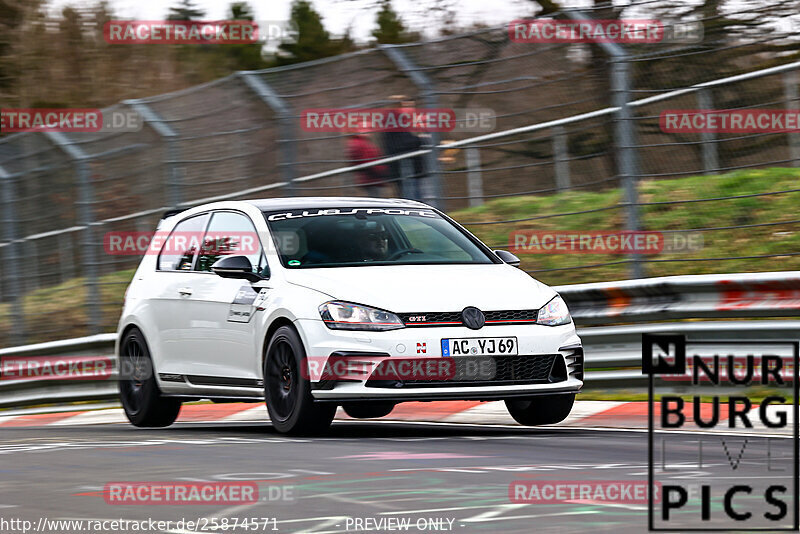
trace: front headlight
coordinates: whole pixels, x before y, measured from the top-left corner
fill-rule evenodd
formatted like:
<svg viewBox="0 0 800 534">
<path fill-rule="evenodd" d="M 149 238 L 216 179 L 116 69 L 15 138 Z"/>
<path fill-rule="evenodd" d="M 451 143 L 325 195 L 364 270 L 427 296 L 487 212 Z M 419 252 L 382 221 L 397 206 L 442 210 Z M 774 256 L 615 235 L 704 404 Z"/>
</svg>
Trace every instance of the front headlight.
<svg viewBox="0 0 800 534">
<path fill-rule="evenodd" d="M 390 312 L 366 306 L 338 301 L 333 301 L 322 304 L 319 308 L 320 314 L 327 327 L 333 329 L 383 331 L 404 328 L 404 324 L 398 316 Z"/>
<path fill-rule="evenodd" d="M 566 304 L 560 296 L 556 296 L 538 311 L 537 324 L 541 324 L 549 326 L 557 326 L 567 324 L 571 322 L 571 318 Z"/>
</svg>

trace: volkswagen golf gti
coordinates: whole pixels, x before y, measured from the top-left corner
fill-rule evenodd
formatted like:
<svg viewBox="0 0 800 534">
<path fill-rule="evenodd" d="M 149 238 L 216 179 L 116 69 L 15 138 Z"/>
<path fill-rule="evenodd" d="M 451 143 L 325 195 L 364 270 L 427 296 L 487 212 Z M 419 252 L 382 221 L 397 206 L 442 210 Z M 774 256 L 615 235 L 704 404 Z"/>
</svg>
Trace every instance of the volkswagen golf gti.
<svg viewBox="0 0 800 534">
<path fill-rule="evenodd" d="M 265 402 L 271 424 L 281 433 L 313 433 L 329 427 L 339 405 L 353 418 L 386 417 L 399 402 L 446 400 L 504 400 L 510 415 L 522 425 L 556 424 L 566 418 L 583 383 L 583 350 L 566 305 L 556 292 L 519 269 L 519 260 L 508 251 L 492 250 L 448 216 L 426 204 L 410 200 L 324 197 L 219 202 L 167 213 L 160 223 L 127 291 L 118 331 L 121 401 L 130 423 L 141 427 L 168 426 L 176 420 L 182 402 L 193 400 Z"/>
</svg>

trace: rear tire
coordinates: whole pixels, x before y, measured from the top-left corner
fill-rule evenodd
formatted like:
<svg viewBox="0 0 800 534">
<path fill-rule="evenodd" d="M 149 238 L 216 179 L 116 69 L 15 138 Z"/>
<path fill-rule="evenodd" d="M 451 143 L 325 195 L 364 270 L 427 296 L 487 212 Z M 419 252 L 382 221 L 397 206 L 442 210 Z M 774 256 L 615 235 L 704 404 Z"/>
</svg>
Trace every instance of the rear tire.
<svg viewBox="0 0 800 534">
<path fill-rule="evenodd" d="M 555 394 L 553 395 L 544 395 L 520 399 L 506 399 L 505 404 L 511 416 L 519 423 L 526 426 L 535 426 L 559 423 L 567 418 L 574 404 L 575 394 Z"/>
<path fill-rule="evenodd" d="M 301 365 L 305 365 L 305 351 L 301 340 L 297 332 L 289 326 L 281 326 L 274 334 L 269 342 L 264 363 L 265 400 L 272 425 L 280 433 L 299 435 L 322 432 L 329 428 L 336 412 L 337 404 L 316 402 L 311 393 L 311 384 L 306 373 L 300 372 Z"/>
<path fill-rule="evenodd" d="M 379 418 L 390 414 L 395 406 L 395 403 L 385 403 L 378 402 L 374 403 L 359 403 L 345 404 L 342 406 L 346 414 L 351 417 L 358 419 Z"/>
<path fill-rule="evenodd" d="M 120 345 L 120 370 L 119 385 L 121 401 L 127 418 L 135 427 L 165 427 L 171 425 L 177 419 L 181 406 L 181 400 L 163 397 L 156 381 L 154 368 L 149 350 L 143 335 L 139 329 L 135 328 L 127 332 Z"/>
</svg>

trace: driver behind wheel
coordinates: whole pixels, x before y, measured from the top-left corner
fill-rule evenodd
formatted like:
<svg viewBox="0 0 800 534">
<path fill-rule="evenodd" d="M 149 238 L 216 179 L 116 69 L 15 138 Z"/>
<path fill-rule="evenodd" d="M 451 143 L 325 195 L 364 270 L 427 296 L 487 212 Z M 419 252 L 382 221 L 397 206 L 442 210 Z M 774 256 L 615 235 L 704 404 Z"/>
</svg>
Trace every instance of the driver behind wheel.
<svg viewBox="0 0 800 534">
<path fill-rule="evenodd" d="M 389 255 L 389 242 L 388 244 L 389 235 L 382 223 L 371 221 L 359 229 L 359 234 L 356 241 L 360 244 L 363 260 L 377 261 L 386 260 Z"/>
</svg>

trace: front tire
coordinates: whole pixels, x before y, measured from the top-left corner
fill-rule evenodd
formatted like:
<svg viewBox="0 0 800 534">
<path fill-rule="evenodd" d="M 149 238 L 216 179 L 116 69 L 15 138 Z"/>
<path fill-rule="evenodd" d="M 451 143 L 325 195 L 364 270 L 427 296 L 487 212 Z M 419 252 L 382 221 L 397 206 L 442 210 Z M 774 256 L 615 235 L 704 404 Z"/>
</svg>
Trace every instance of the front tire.
<svg viewBox="0 0 800 534">
<path fill-rule="evenodd" d="M 143 335 L 139 329 L 135 328 L 127 332 L 120 345 L 120 353 L 119 357 L 120 367 L 119 387 L 121 401 L 127 418 L 135 427 L 165 427 L 171 425 L 177 419 L 181 406 L 180 400 L 163 397 L 156 381 L 154 368 L 149 350 Z"/>
<path fill-rule="evenodd" d="M 336 413 L 337 404 L 315 402 L 311 393 L 311 384 L 306 373 L 300 373 L 301 365 L 305 365 L 305 352 L 301 339 L 295 330 L 288 326 L 281 326 L 275 333 L 269 342 L 264 363 L 265 400 L 272 425 L 280 433 L 300 435 L 324 431 L 329 427 Z"/>
<path fill-rule="evenodd" d="M 535 426 L 559 423 L 567 418 L 574 404 L 575 394 L 556 394 L 554 395 L 544 395 L 520 399 L 506 399 L 505 404 L 511 416 L 519 423 L 526 426 Z"/>
<path fill-rule="evenodd" d="M 378 402 L 374 403 L 360 403 L 344 404 L 342 405 L 343 409 L 348 416 L 358 419 L 379 418 L 390 414 L 395 406 L 395 403 L 385 403 Z"/>
</svg>

